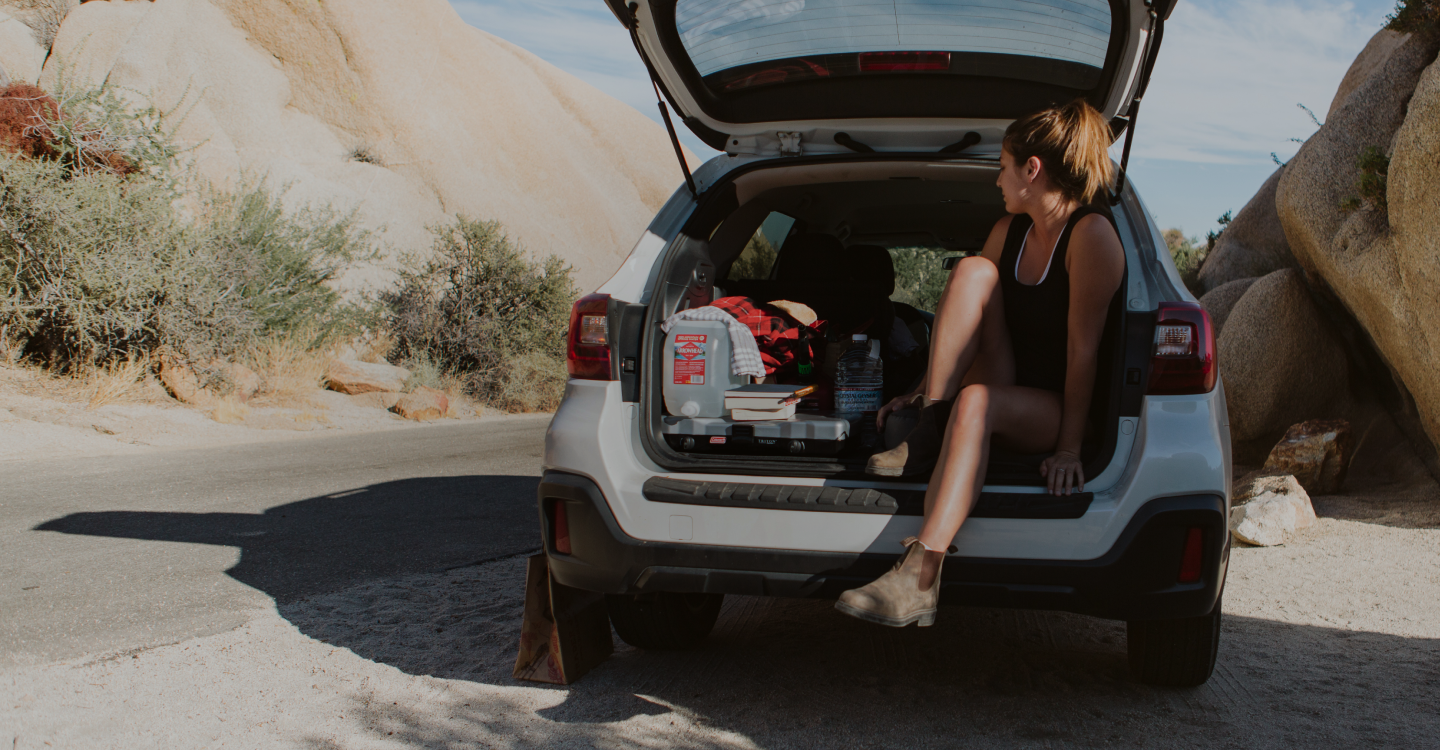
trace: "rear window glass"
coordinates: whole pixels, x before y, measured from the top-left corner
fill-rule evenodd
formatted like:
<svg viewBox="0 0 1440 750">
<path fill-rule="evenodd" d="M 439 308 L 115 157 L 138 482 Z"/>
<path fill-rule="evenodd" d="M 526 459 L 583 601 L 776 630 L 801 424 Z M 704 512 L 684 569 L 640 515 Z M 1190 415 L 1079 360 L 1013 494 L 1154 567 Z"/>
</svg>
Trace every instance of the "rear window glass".
<svg viewBox="0 0 1440 750">
<path fill-rule="evenodd" d="M 826 77 L 871 74 L 950 74 L 1017 78 L 1080 88 L 1092 88 L 1103 70 L 1112 31 L 1112 11 L 1106 0 L 739 0 L 677 0 L 675 16 L 678 34 L 691 61 L 713 90 L 722 91 Z"/>
</svg>

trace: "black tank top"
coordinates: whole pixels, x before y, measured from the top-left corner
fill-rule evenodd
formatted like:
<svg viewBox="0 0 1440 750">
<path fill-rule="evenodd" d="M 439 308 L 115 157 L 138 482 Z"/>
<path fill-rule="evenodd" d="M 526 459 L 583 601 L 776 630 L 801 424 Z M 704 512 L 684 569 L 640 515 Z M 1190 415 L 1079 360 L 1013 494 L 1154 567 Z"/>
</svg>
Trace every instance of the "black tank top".
<svg viewBox="0 0 1440 750">
<path fill-rule="evenodd" d="M 1064 393 L 1068 358 L 1067 351 L 1070 280 L 1066 265 L 1068 243 L 1075 225 L 1088 214 L 1101 214 L 1114 226 L 1114 218 L 1107 212 L 1094 206 L 1083 206 L 1072 213 L 1054 249 L 1047 272 L 1038 284 L 1030 285 L 1020 282 L 1017 277 L 1017 267 L 1027 235 L 1034 222 L 1027 214 L 1017 215 L 1012 219 L 999 263 L 999 268 L 1006 320 L 1012 343 L 1016 368 L 1016 385 Z M 1029 253 L 1045 252 L 1044 248 L 1032 244 L 1024 250 Z"/>
</svg>

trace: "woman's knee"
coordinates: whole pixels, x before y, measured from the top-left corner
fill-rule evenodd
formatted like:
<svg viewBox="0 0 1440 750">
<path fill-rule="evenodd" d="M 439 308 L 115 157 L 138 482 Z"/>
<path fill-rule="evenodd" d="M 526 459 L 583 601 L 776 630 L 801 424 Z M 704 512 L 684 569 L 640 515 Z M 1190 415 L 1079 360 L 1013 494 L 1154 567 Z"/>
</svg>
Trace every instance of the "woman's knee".
<svg viewBox="0 0 1440 750">
<path fill-rule="evenodd" d="M 994 263 L 978 254 L 960 259 L 954 272 L 954 277 L 956 281 L 965 286 L 982 286 L 989 287 L 998 284 L 999 278 L 998 270 Z"/>
<path fill-rule="evenodd" d="M 968 422 L 976 420 L 988 421 L 993 395 L 992 389 L 987 384 L 977 383 L 962 387 L 954 407 L 955 422 Z"/>
</svg>

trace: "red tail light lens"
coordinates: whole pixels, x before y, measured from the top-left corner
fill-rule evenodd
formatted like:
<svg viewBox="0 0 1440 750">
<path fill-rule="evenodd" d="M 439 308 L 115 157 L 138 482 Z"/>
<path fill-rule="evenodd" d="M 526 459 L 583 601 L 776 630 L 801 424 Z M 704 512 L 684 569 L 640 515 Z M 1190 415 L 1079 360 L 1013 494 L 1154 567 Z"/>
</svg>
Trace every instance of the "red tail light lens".
<svg viewBox="0 0 1440 750">
<path fill-rule="evenodd" d="M 555 547 L 557 552 L 563 554 L 572 554 L 571 544 L 566 507 L 566 503 L 562 500 L 554 500 L 551 505 Z"/>
<path fill-rule="evenodd" d="M 1202 528 L 1194 527 L 1188 530 L 1184 549 L 1182 555 L 1178 579 L 1180 583 L 1193 583 L 1199 581 L 1202 576 L 1203 548 L 1202 544 L 1203 538 Z"/>
<path fill-rule="evenodd" d="M 920 71 L 941 71 L 948 70 L 950 66 L 950 52 L 866 52 L 859 54 L 858 64 L 860 72 L 897 72 Z"/>
<path fill-rule="evenodd" d="M 1213 390 L 1217 377 L 1214 334 L 1208 315 L 1196 302 L 1164 302 L 1158 309 L 1150 377 L 1147 392 L 1153 395 L 1170 395 L 1206 393 Z"/>
<path fill-rule="evenodd" d="M 567 367 L 570 377 L 578 379 L 615 380 L 611 362 L 610 337 L 607 313 L 611 297 L 607 294 L 591 294 L 580 299 L 572 309 L 568 339 Z"/>
</svg>

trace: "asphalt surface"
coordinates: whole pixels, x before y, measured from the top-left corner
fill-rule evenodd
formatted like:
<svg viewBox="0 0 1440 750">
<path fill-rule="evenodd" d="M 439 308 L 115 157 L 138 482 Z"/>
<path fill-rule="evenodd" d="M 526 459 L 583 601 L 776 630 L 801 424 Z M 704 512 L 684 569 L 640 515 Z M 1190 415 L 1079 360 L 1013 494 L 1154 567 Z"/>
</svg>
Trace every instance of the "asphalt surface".
<svg viewBox="0 0 1440 750">
<path fill-rule="evenodd" d="M 273 607 L 381 578 L 443 571 L 538 548 L 538 523 L 534 502 L 547 417 L 426 428 L 158 454 L 0 464 L 0 665 L 41 663 L 86 654 L 150 647 L 235 628 L 257 607 Z"/>
</svg>

